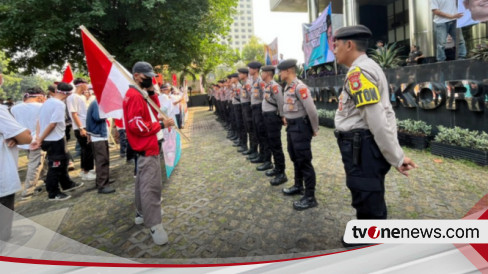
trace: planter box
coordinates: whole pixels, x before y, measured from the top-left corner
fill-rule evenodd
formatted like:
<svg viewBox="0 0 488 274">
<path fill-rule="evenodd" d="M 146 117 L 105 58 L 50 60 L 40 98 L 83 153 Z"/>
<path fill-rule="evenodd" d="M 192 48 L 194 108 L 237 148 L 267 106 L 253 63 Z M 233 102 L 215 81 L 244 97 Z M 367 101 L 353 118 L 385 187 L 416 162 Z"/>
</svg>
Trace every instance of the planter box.
<svg viewBox="0 0 488 274">
<path fill-rule="evenodd" d="M 435 142 L 431 142 L 431 153 L 434 155 L 443 156 L 447 158 L 458 159 L 463 159 L 472 161 L 480 165 L 484 166 L 488 166 L 488 152 L 476 150 L 468 148 L 453 146 L 441 143 Z"/>
<path fill-rule="evenodd" d="M 322 126 L 330 128 L 335 128 L 335 124 L 333 119 L 325 118 L 320 118 L 319 116 L 319 124 Z"/>
<path fill-rule="evenodd" d="M 398 139 L 401 146 L 405 146 L 410 148 L 422 150 L 428 148 L 431 140 L 433 138 L 430 136 L 418 136 L 405 133 L 401 132 L 398 132 Z"/>
</svg>

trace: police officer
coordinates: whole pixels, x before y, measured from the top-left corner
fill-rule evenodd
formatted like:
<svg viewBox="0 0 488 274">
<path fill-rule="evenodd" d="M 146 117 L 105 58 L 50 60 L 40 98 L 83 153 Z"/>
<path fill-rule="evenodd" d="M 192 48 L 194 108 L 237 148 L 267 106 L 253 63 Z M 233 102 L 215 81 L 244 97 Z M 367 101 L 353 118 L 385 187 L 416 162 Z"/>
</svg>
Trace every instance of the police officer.
<svg viewBox="0 0 488 274">
<path fill-rule="evenodd" d="M 264 92 L 265 82 L 263 82 L 259 75 L 259 71 L 263 64 L 255 61 L 248 64 L 250 77 L 252 85 L 251 102 L 252 115 L 254 128 L 259 144 L 259 153 L 258 157 L 251 159 L 251 163 L 263 163 L 255 169 L 259 171 L 263 171 L 274 168 L 271 162 L 271 152 L 268 145 L 267 134 L 264 122 L 264 119 L 262 111 L 262 101 L 264 96 Z"/>
<path fill-rule="evenodd" d="M 317 136 L 319 129 L 317 111 L 312 97 L 310 91 L 306 85 L 297 78 L 296 73 L 296 65 L 297 61 L 293 59 L 289 59 L 284 61 L 277 66 L 280 71 L 281 79 L 287 83 L 284 94 L 284 101 L 283 110 L 287 125 L 286 129 L 287 133 L 288 151 L 291 159 L 294 165 L 295 182 L 292 187 L 283 189 L 284 195 L 295 195 L 302 194 L 304 189 L 303 185 L 305 182 L 305 190 L 304 195 L 300 200 L 293 203 L 294 210 L 303 210 L 317 206 L 317 202 L 315 198 L 315 193 L 316 177 L 312 161 L 311 142 L 313 137 Z"/>
<path fill-rule="evenodd" d="M 282 87 L 277 83 L 273 79 L 276 69 L 274 66 L 266 66 L 262 68 L 261 77 L 265 83 L 264 94 L 264 99 L 262 102 L 262 107 L 265 126 L 267 131 L 268 143 L 274 159 L 274 169 L 266 171 L 266 175 L 270 177 L 274 176 L 276 177 L 269 182 L 274 186 L 287 182 L 287 178 L 285 172 L 285 158 L 283 152 L 281 138 L 281 131 L 282 127 L 286 122 L 283 112 L 283 98 Z"/>
<path fill-rule="evenodd" d="M 222 85 L 223 83 L 220 79 L 217 84 L 216 96 L 217 104 L 216 103 L 218 117 L 218 121 L 224 124 L 222 101 Z"/>
<path fill-rule="evenodd" d="M 228 138 L 235 143 L 238 139 L 238 136 L 236 132 L 236 128 L 234 111 L 233 100 L 233 90 L 231 82 L 231 75 L 227 75 L 227 80 L 225 84 L 227 108 L 228 109 L 227 116 L 228 122 L 230 126 L 230 130 L 229 128 L 227 139 Z"/>
<path fill-rule="evenodd" d="M 242 151 L 242 154 L 254 158 L 257 156 L 257 148 L 258 144 L 257 139 L 254 133 L 252 121 L 251 96 L 251 84 L 249 78 L 248 79 L 249 69 L 247 68 L 239 68 L 238 71 L 239 75 L 239 79 L 243 87 L 241 93 L 241 101 L 242 113 L 243 121 L 246 132 L 246 136 L 242 143 L 246 145 L 240 149 L 245 148 L 246 150 Z M 249 150 L 247 147 L 247 139 L 249 139 Z"/>
<path fill-rule="evenodd" d="M 245 138 L 242 133 L 246 134 L 244 129 L 243 131 L 242 111 L 240 99 L 240 94 L 242 86 L 239 84 L 238 77 L 238 72 L 230 75 L 231 77 L 230 82 L 231 80 L 232 99 L 233 115 L 234 121 L 233 119 L 235 130 L 234 128 L 237 139 L 234 143 L 233 147 L 243 147 L 243 140 L 240 140 Z"/>
<path fill-rule="evenodd" d="M 401 173 L 408 176 L 408 171 L 416 167 L 415 163 L 405 155 L 398 142 L 395 114 L 391 106 L 387 81 L 383 70 L 372 60 L 365 53 L 368 47 L 368 42 L 372 35 L 371 31 L 363 25 L 339 28 L 335 33 L 334 52 L 338 63 L 349 67 L 344 88 L 339 99 L 339 105 L 335 120 L 336 129 L 335 133 L 342 156 L 346 175 L 346 183 L 352 195 L 352 205 L 356 210 L 357 219 L 387 219 L 387 209 L 384 197 L 385 192 L 384 179 L 392 165 Z"/>
</svg>

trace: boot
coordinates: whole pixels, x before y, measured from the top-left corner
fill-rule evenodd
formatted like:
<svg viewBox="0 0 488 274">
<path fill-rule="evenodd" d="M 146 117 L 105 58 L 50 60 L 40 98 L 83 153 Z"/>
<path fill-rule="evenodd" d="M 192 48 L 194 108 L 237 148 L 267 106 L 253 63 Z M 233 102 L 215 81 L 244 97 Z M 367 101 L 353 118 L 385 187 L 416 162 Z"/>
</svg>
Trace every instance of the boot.
<svg viewBox="0 0 488 274">
<path fill-rule="evenodd" d="M 277 186 L 286 183 L 288 180 L 285 173 L 283 172 L 281 173 L 276 175 L 276 177 L 270 181 L 270 184 L 273 186 Z"/>
<path fill-rule="evenodd" d="M 257 171 L 265 171 L 273 168 L 273 164 L 271 162 L 267 161 L 265 162 L 261 165 L 256 168 Z"/>
</svg>

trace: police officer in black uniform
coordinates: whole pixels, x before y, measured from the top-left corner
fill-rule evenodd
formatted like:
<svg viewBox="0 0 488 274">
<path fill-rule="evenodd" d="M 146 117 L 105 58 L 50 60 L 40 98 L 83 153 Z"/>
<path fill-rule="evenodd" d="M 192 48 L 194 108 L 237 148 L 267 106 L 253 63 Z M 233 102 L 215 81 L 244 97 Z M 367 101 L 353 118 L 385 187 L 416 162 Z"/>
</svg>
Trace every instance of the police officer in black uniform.
<svg viewBox="0 0 488 274">
<path fill-rule="evenodd" d="M 338 63 L 349 67 L 344 88 L 339 99 L 339 105 L 335 120 L 336 129 L 335 133 L 341 153 L 346 175 L 346 183 L 352 195 L 352 205 L 356 210 L 357 219 L 387 219 L 387 209 L 384 197 L 385 191 L 384 180 L 391 166 L 397 167 L 398 171 L 407 176 L 409 170 L 417 167 L 413 161 L 404 155 L 403 151 L 398 142 L 395 114 L 390 101 L 388 83 L 385 75 L 380 66 L 366 55 L 369 40 L 372 36 L 371 32 L 366 26 L 359 25 L 341 28 L 335 32 L 334 52 Z"/>
<path fill-rule="evenodd" d="M 249 68 L 239 68 L 238 71 L 239 75 L 239 79 L 243 87 L 241 93 L 241 104 L 243 117 L 243 121 L 247 136 L 243 142 L 246 150 L 242 151 L 242 154 L 250 158 L 254 158 L 258 156 L 258 151 L 257 153 L 258 146 L 258 142 L 255 134 L 254 133 L 254 129 L 252 121 L 251 96 L 251 90 L 252 86 L 250 81 L 248 77 L 249 72 Z M 247 149 L 247 139 L 249 139 L 249 149 Z"/>
<path fill-rule="evenodd" d="M 264 99 L 262 102 L 262 106 L 264 121 L 266 127 L 269 146 L 273 156 L 274 164 L 274 169 L 266 171 L 266 175 L 270 177 L 275 176 L 275 178 L 270 181 L 270 184 L 274 186 L 280 185 L 288 181 L 285 172 L 285 159 L 282 146 L 281 133 L 282 126 L 286 123 L 283 112 L 283 98 L 282 87 L 276 82 L 273 79 L 276 69 L 274 66 L 264 66 L 262 68 L 261 79 L 265 82 L 264 95 Z"/>
<path fill-rule="evenodd" d="M 293 59 L 289 59 L 282 62 L 278 67 L 282 80 L 287 83 L 284 94 L 284 103 L 283 110 L 287 125 L 287 133 L 288 151 L 291 159 L 294 165 L 295 178 L 295 184 L 290 188 L 283 189 L 284 195 L 295 195 L 302 194 L 304 190 L 303 184 L 305 183 L 305 190 L 304 195 L 299 201 L 295 201 L 293 205 L 295 210 L 305 210 L 317 206 L 317 202 L 315 198 L 316 175 L 312 163 L 312 159 L 311 142 L 313 137 L 317 135 L 319 130 L 317 110 L 309 89 L 303 82 L 296 78 L 296 65 L 297 61 Z"/>
</svg>

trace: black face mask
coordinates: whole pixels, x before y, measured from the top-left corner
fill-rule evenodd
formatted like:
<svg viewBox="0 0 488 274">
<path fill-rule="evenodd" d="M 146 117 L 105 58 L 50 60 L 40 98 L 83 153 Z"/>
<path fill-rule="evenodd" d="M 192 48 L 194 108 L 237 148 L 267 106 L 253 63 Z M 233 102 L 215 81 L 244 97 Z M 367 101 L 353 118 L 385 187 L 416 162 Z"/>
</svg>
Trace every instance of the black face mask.
<svg viewBox="0 0 488 274">
<path fill-rule="evenodd" d="M 145 79 L 144 78 L 140 85 L 143 88 L 149 88 L 153 86 L 152 78 L 149 78 L 149 77 Z"/>
</svg>

